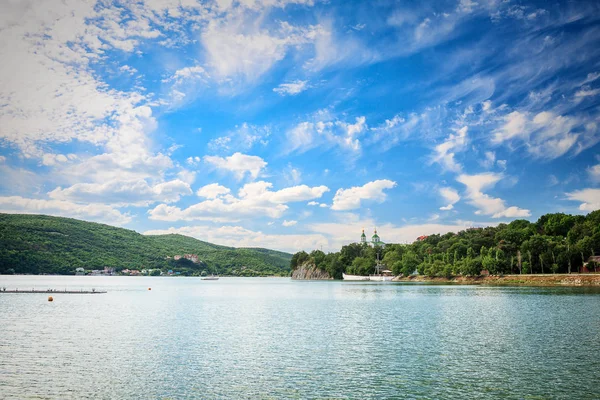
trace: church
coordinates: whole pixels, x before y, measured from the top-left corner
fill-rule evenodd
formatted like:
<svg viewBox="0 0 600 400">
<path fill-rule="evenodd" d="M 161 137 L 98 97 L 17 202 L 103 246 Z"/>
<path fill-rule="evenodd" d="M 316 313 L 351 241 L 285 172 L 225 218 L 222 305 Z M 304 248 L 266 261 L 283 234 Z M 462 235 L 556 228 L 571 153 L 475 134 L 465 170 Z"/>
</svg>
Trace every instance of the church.
<svg viewBox="0 0 600 400">
<path fill-rule="evenodd" d="M 372 237 L 370 242 L 367 242 L 367 238 L 363 228 L 360 241 L 361 244 L 368 244 L 373 247 L 377 246 L 381 247 L 385 247 L 385 243 L 381 241 L 380 237 L 377 233 L 377 229 L 375 227 L 374 233 Z"/>
</svg>

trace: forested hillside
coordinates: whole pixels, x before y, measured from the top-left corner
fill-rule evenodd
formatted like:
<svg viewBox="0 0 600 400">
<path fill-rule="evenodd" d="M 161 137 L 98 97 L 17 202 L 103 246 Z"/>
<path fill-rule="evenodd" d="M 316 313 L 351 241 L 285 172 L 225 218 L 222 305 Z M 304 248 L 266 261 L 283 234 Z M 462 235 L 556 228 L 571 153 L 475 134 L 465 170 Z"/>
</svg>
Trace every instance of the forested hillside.
<svg viewBox="0 0 600 400">
<path fill-rule="evenodd" d="M 308 261 L 339 279 L 343 271 L 352 274 L 365 275 L 374 273 L 377 252 L 385 265 L 392 270 L 395 275 L 408 275 L 417 270 L 420 274 L 432 276 L 479 275 L 483 269 L 492 274 L 527 273 L 567 273 L 581 271 L 583 264 L 593 255 L 600 254 L 600 209 L 587 215 L 548 214 L 541 217 L 534 223 L 524 220 L 515 220 L 508 224 L 500 224 L 496 227 L 474 228 L 455 233 L 432 235 L 408 245 L 396 244 L 388 245 L 384 248 L 374 248 L 356 243 L 343 246 L 340 252 L 325 254 L 318 249 L 310 253 L 300 252 L 293 255 L 291 262 L 292 269 Z M 596 266 L 594 262 L 590 262 L 588 268 L 593 271 Z"/>
<path fill-rule="evenodd" d="M 170 269 L 189 275 L 199 274 L 203 272 L 245 276 L 268 275 L 288 275 L 291 254 L 266 249 L 234 248 L 216 245 L 181 235 L 166 235 L 146 236 L 130 230 L 72 219 L 39 215 L 0 214 L 0 273 L 45 273 L 72 274 L 78 266 L 87 269 L 101 269 L 105 267 L 112 267 L 118 269 L 146 269 L 156 268 L 166 270 Z M 183 259 L 177 261 L 166 258 L 189 253 L 197 254 L 202 262 L 196 263 Z"/>
</svg>

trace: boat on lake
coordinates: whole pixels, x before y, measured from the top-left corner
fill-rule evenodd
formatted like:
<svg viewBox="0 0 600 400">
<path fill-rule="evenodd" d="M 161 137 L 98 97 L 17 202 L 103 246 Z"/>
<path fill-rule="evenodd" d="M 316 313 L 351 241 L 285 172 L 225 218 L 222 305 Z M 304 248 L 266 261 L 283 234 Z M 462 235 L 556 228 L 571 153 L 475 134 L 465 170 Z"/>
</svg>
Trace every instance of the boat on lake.
<svg viewBox="0 0 600 400">
<path fill-rule="evenodd" d="M 206 276 L 201 278 L 201 280 L 217 280 L 220 278 L 217 276 L 212 275 L 210 276 Z"/>
<path fill-rule="evenodd" d="M 387 282 L 391 282 L 393 278 L 392 271 L 386 269 L 382 269 L 382 265 L 379 260 L 379 255 L 377 255 L 377 263 L 375 267 L 375 273 L 367 276 L 359 275 L 349 275 L 342 273 L 343 280 L 352 281 L 364 281 Z"/>
<path fill-rule="evenodd" d="M 343 280 L 352 281 L 370 281 L 369 276 L 353 275 L 342 273 L 343 279 Z"/>
</svg>

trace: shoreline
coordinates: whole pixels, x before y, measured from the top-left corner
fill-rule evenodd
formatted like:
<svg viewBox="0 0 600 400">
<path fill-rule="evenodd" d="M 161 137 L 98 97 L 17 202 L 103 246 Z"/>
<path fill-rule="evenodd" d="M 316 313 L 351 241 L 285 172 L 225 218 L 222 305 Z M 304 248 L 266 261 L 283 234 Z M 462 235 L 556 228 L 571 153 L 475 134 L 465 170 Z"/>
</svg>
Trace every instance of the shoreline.
<svg viewBox="0 0 600 400">
<path fill-rule="evenodd" d="M 463 285 L 495 285 L 520 286 L 600 286 L 600 274 L 594 274 L 517 274 L 497 276 L 493 275 L 487 276 L 470 276 L 438 277 L 423 276 L 395 277 L 392 282 L 440 283 L 445 283 Z"/>
</svg>

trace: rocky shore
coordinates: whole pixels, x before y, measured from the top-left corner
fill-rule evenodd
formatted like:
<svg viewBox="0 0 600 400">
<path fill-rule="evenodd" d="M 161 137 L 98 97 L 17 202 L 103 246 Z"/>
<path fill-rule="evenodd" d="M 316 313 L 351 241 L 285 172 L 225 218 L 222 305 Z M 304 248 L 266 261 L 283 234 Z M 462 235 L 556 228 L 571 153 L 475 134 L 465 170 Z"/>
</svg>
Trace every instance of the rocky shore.
<svg viewBox="0 0 600 400">
<path fill-rule="evenodd" d="M 291 278 L 295 280 L 332 280 L 333 278 L 325 271 L 316 267 L 313 263 L 305 263 L 298 267 L 297 269 L 293 270 Z"/>
<path fill-rule="evenodd" d="M 530 275 L 524 274 L 520 275 L 487 276 L 478 276 L 474 277 L 468 276 L 459 276 L 447 278 L 443 277 L 414 276 L 404 277 L 396 277 L 393 281 L 400 282 L 446 283 L 462 284 L 471 285 L 475 284 L 494 285 L 548 286 L 600 286 L 600 274 L 558 274 Z"/>
</svg>

